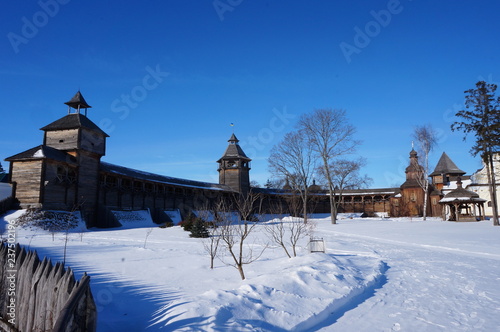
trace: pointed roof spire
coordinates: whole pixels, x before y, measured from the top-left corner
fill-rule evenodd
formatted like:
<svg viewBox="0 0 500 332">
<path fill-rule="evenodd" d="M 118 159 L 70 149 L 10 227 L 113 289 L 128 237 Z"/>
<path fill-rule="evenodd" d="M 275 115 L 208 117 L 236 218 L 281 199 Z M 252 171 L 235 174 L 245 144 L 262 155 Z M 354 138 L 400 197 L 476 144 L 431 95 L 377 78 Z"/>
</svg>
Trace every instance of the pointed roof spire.
<svg viewBox="0 0 500 332">
<path fill-rule="evenodd" d="M 80 109 L 85 108 L 83 109 L 87 110 L 87 108 L 92 108 L 85 100 L 83 96 L 80 91 L 79 89 L 78 92 L 72 97 L 70 101 L 63 103 L 69 106 L 68 109 L 68 113 L 70 113 L 70 108 L 72 108 L 76 109 L 78 114 L 80 111 Z"/>
<path fill-rule="evenodd" d="M 457 166 L 444 151 L 438 162 L 434 170 L 430 175 L 431 176 L 448 174 L 453 175 L 457 175 L 461 176 L 467 173 L 457 167 Z"/>
<path fill-rule="evenodd" d="M 239 141 L 235 135 L 234 132 L 228 141 L 229 142 L 233 144 L 238 143 Z"/>
<path fill-rule="evenodd" d="M 217 162 L 219 162 L 223 159 L 228 159 L 226 158 L 232 159 L 236 158 L 238 159 L 242 159 L 247 161 L 251 161 L 251 159 L 246 156 L 246 155 L 238 143 L 239 141 L 236 137 L 234 133 L 233 133 L 228 141 L 230 143 L 229 144 L 224 154 Z"/>
</svg>

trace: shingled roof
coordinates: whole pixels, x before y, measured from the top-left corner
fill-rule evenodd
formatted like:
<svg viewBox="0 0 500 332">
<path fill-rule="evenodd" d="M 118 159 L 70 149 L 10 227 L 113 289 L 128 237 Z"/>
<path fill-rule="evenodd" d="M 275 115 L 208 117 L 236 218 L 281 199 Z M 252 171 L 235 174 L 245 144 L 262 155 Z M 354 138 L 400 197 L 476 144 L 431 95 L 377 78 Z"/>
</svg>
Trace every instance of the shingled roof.
<svg viewBox="0 0 500 332">
<path fill-rule="evenodd" d="M 76 164 L 76 159 L 72 156 L 67 153 L 48 146 L 40 145 L 35 147 L 15 155 L 5 159 L 5 160 L 10 162 L 13 161 L 40 160 L 38 159 L 49 159 L 64 162 L 71 164 Z"/>
<path fill-rule="evenodd" d="M 103 131 L 94 123 L 84 115 L 79 113 L 71 113 L 39 129 L 45 131 L 52 131 L 73 129 L 84 128 L 91 130 L 104 136 L 110 137 Z"/>
<path fill-rule="evenodd" d="M 100 170 L 104 172 L 130 177 L 136 179 L 140 179 L 155 182 L 184 187 L 198 188 L 202 189 L 227 191 L 234 192 L 231 188 L 225 185 L 204 182 L 177 178 L 146 172 L 133 169 L 108 163 L 104 162 L 100 162 Z"/>
<path fill-rule="evenodd" d="M 479 196 L 480 195 L 475 192 L 470 191 L 463 188 L 461 179 L 459 177 L 457 183 L 457 188 L 452 191 L 444 196 L 444 198 L 440 200 L 440 203 L 450 202 L 454 201 L 469 202 L 485 202 L 486 200 L 479 197 Z"/>
<path fill-rule="evenodd" d="M 232 159 L 234 158 L 243 159 L 247 161 L 251 161 L 251 159 L 246 156 L 246 155 L 238 143 L 239 141 L 236 137 L 234 133 L 233 133 L 231 137 L 228 141 L 230 143 L 226 149 L 226 150 L 224 154 L 217 162 L 219 162 L 223 159 Z"/>
<path fill-rule="evenodd" d="M 83 108 L 84 109 L 88 108 L 92 108 L 85 100 L 83 96 L 79 90 L 72 98 L 70 101 L 63 103 L 75 109 L 79 110 Z"/>
<path fill-rule="evenodd" d="M 467 173 L 457 167 L 456 165 L 449 157 L 444 151 L 438 162 L 434 170 L 430 175 L 431 176 L 447 174 L 461 176 Z"/>
</svg>

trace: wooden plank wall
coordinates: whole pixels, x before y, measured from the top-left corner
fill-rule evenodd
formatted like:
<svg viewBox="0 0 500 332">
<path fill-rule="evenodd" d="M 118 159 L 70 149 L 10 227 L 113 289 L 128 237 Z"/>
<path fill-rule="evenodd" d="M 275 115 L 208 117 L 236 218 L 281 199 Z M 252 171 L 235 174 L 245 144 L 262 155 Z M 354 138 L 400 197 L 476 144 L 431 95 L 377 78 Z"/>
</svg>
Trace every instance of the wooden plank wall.
<svg viewBox="0 0 500 332">
<path fill-rule="evenodd" d="M 61 150 L 69 150 L 77 148 L 78 146 L 79 129 L 71 129 L 69 130 L 47 131 L 45 135 L 45 145 Z"/>
<path fill-rule="evenodd" d="M 26 207 L 29 205 L 35 206 L 42 202 L 40 201 L 41 189 L 41 180 L 43 164 L 43 160 L 35 160 L 33 161 L 14 162 L 12 166 L 12 174 L 11 181 L 17 183 L 16 188 L 16 197 L 22 205 L 22 207 Z"/>
</svg>

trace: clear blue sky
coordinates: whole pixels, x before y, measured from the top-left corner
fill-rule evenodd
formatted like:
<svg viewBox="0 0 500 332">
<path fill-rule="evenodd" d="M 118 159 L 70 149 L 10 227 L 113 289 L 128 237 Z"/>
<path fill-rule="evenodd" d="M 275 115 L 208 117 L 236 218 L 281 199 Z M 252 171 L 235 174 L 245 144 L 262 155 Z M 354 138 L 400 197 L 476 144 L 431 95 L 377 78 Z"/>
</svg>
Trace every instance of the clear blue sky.
<svg viewBox="0 0 500 332">
<path fill-rule="evenodd" d="M 500 82 L 500 27 L 498 23 L 499 1 L 426 1 L 422 0 L 380 1 L 277 1 L 250 0 L 190 1 L 120 1 L 41 0 L 9 2 L 0 15 L 0 57 L 2 130 L 0 136 L 0 157 L 5 168 L 3 159 L 42 143 L 41 127 L 67 114 L 66 103 L 79 88 L 90 105 L 89 118 L 109 134 L 106 156 L 102 160 L 124 166 L 182 178 L 218 182 L 216 161 L 223 153 L 233 129 L 243 148 L 253 160 L 251 178 L 262 184 L 269 178 L 267 163 L 269 151 L 294 125 L 300 115 L 318 108 L 344 108 L 363 143 L 357 152 L 369 161 L 363 171 L 374 179 L 373 187 L 399 186 L 403 182 L 414 126 L 430 123 L 443 135 L 430 160 L 435 165 L 443 150 L 469 175 L 481 165 L 468 152 L 472 142 L 462 142 L 462 133 L 450 132 L 453 114 L 463 106 L 464 92 L 481 79 L 494 83 Z"/>
</svg>

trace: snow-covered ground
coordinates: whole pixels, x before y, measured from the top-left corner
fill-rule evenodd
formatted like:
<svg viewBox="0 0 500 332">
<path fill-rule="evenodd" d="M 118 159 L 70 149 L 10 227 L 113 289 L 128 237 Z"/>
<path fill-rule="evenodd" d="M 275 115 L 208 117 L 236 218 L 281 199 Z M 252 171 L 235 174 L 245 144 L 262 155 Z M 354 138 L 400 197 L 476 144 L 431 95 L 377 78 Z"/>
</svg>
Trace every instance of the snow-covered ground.
<svg viewBox="0 0 500 332">
<path fill-rule="evenodd" d="M 201 239 L 192 238 L 178 226 L 170 228 L 157 228 L 143 214 L 136 220 L 123 220 L 124 227 L 110 230 L 74 231 L 68 234 L 67 264 L 77 272 L 77 278 L 86 270 L 92 277 L 92 288 L 98 311 L 98 331 L 385 331 L 499 331 L 500 322 L 500 227 L 493 227 L 491 222 L 458 223 L 415 219 L 341 219 L 337 225 L 332 225 L 329 219 L 315 219 L 314 236 L 325 239 L 327 253 L 308 253 L 308 238 L 301 240 L 297 258 L 287 258 L 281 248 L 271 244 L 258 260 L 244 267 L 247 279 L 242 281 L 236 269 L 217 260 L 213 271 Z M 61 259 L 66 235 L 31 229 L 18 229 L 16 235 L 19 242 L 57 260 Z M 265 245 L 268 241 L 261 224 L 249 242 L 257 249 Z M 4 218 L 9 221 L 20 214 L 18 210 Z"/>
</svg>

